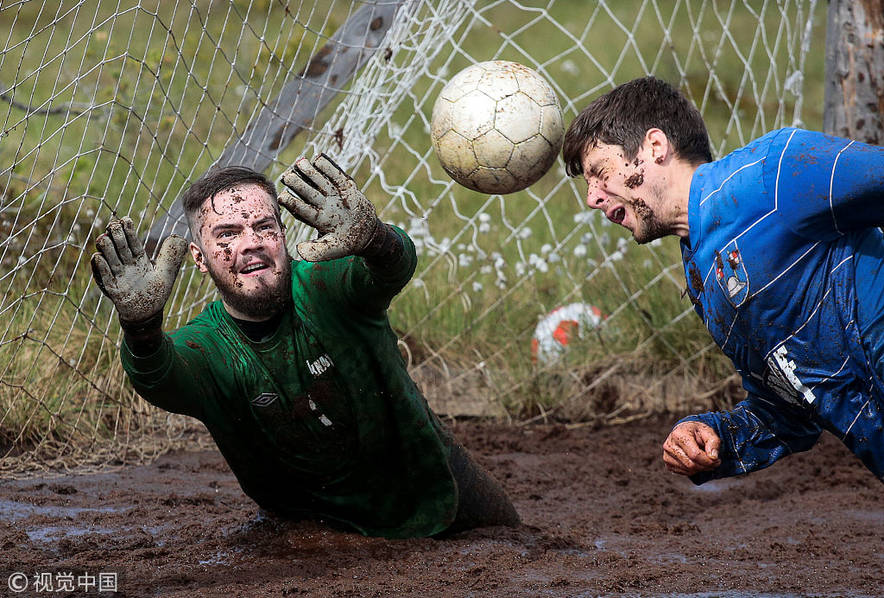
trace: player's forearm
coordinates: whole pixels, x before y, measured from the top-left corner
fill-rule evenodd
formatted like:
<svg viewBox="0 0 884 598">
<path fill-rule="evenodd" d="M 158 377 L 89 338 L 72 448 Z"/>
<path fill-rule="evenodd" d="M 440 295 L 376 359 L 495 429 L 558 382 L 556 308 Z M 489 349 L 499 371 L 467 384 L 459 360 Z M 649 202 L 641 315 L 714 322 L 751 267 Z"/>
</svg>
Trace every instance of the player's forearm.
<svg viewBox="0 0 884 598">
<path fill-rule="evenodd" d="M 403 232 L 388 224 L 382 222 L 376 234 L 361 255 L 373 278 L 380 282 L 397 287 L 396 293 L 406 284 L 413 274 L 417 263 L 416 253 L 413 244 Z"/>
<path fill-rule="evenodd" d="M 163 341 L 163 332 L 162 328 L 163 314 L 161 312 L 143 322 L 128 322 L 121 319 L 120 323 L 124 333 L 124 342 L 133 355 L 137 357 L 145 357 L 154 354 L 160 347 Z"/>
<path fill-rule="evenodd" d="M 176 346 L 174 340 L 160 330 L 158 343 L 155 347 L 151 344 L 155 341 L 156 328 L 149 335 L 125 334 L 121 354 L 122 365 L 133 387 L 140 396 L 153 405 L 169 411 L 201 418 L 201 398 L 211 391 L 205 383 L 212 377 L 202 375 L 198 360 L 179 353 L 182 348 Z M 132 346 L 133 340 L 136 346 Z"/>
<path fill-rule="evenodd" d="M 731 411 L 713 412 L 684 418 L 680 421 L 699 421 L 712 427 L 721 439 L 719 454 L 721 465 L 713 471 L 690 476 L 694 483 L 700 484 L 708 480 L 739 475 L 766 468 L 784 456 L 811 448 L 821 433 L 820 428 L 796 412 L 786 412 L 786 408 L 776 406 L 751 395 L 748 399 L 738 404 Z"/>
<path fill-rule="evenodd" d="M 401 238 L 390 225 L 380 222 L 369 242 L 360 254 L 366 261 L 368 265 L 374 269 L 382 269 L 385 265 L 398 262 L 401 258 L 404 250 L 404 245 Z"/>
</svg>

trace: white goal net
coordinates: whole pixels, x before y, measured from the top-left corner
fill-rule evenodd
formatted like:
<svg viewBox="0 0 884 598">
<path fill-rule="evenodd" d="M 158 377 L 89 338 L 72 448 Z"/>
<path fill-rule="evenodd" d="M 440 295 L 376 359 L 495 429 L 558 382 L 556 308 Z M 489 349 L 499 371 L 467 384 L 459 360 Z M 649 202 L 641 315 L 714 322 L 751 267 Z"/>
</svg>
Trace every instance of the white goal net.
<svg viewBox="0 0 884 598">
<path fill-rule="evenodd" d="M 275 179 L 299 155 L 325 151 L 353 173 L 385 220 L 403 227 L 415 241 L 421 259 L 414 279 L 391 307 L 391 318 L 412 372 L 437 412 L 605 423 L 653 413 L 714 406 L 732 392 L 734 379 L 681 294 L 685 285 L 675 240 L 640 247 L 583 204 L 584 183 L 566 177 L 560 161 L 532 188 L 507 196 L 483 196 L 452 183 L 432 153 L 428 120 L 435 98 L 450 76 L 472 63 L 495 59 L 517 61 L 541 73 L 555 88 L 567 123 L 596 96 L 638 75 L 653 74 L 679 86 L 706 117 L 716 156 L 779 126 L 821 127 L 825 9 L 813 0 L 532 0 L 426 0 L 422 1 L 274 0 L 0 0 L 0 339 L 0 473 L 35 464 L 138 459 L 155 453 L 191 432 L 191 422 L 158 412 L 135 396 L 119 366 L 120 331 L 112 306 L 96 289 L 88 266 L 94 240 L 112 215 L 131 215 L 142 234 L 164 235 L 175 227 L 175 200 L 186 185 L 218 162 L 250 161 Z M 215 298 L 213 286 L 186 264 L 167 312 L 166 329 L 179 327 Z M 532 344 L 535 328 L 555 307 L 575 305 L 593 316 L 564 326 L 546 324 Z M 291 224 L 290 247 L 311 233 Z"/>
</svg>

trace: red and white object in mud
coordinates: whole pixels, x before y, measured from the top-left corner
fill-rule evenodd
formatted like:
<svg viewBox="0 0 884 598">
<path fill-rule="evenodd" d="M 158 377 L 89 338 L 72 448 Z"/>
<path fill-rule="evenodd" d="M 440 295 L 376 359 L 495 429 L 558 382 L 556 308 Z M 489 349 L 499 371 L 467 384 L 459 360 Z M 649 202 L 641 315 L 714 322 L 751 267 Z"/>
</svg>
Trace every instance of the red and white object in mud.
<svg viewBox="0 0 884 598">
<path fill-rule="evenodd" d="M 442 166 L 452 179 L 472 190 L 490 194 L 507 194 L 522 190 L 539 180 L 553 165 L 562 145 L 564 134 L 563 116 L 555 93 L 547 81 L 535 71 L 518 63 L 506 61 L 488 61 L 473 65 L 459 72 L 445 85 L 434 104 L 431 120 L 431 137 L 435 152 Z"/>
<path fill-rule="evenodd" d="M 575 339 L 584 337 L 587 331 L 593 329 L 603 321 L 604 316 L 598 307 L 583 303 L 572 303 L 555 309 L 542 318 L 536 326 L 531 343 L 531 352 L 532 362 L 544 364 L 550 363 L 561 357 L 567 348 Z"/>
</svg>

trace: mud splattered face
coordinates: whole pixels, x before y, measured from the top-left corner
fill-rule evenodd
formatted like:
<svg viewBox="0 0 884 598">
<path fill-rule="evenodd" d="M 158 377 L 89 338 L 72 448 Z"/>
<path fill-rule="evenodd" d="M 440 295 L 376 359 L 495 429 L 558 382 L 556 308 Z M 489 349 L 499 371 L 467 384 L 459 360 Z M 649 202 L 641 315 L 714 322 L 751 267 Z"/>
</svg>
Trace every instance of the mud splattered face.
<svg viewBox="0 0 884 598">
<path fill-rule="evenodd" d="M 584 176 L 588 186 L 586 203 L 589 208 L 602 210 L 610 221 L 631 231 L 636 242 L 645 243 L 669 234 L 668 228 L 657 213 L 662 203 L 662 190 L 646 180 L 646 171 L 642 150 L 633 160 L 628 160 L 621 146 L 598 143 L 587 148 L 582 161 Z"/>
<path fill-rule="evenodd" d="M 203 272 L 208 272 L 218 288 L 227 311 L 236 318 L 259 321 L 268 319 L 280 311 L 291 300 L 291 273 L 290 258 L 286 249 L 284 233 L 271 197 L 257 185 L 243 184 L 217 194 L 203 203 L 198 214 L 199 228 L 198 238 L 191 246 L 191 251 L 198 268 Z"/>
</svg>

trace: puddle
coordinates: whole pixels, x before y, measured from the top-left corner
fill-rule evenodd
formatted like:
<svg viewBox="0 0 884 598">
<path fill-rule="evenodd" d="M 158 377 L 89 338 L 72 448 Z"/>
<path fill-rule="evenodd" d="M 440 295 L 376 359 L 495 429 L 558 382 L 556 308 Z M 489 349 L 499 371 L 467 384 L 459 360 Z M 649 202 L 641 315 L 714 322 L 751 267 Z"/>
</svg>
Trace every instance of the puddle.
<svg viewBox="0 0 884 598">
<path fill-rule="evenodd" d="M 117 507 L 113 506 L 97 507 L 67 507 L 51 505 L 36 505 L 8 500 L 0 500 L 0 516 L 7 520 L 16 520 L 25 519 L 36 515 L 40 515 L 57 518 L 75 517 L 83 513 L 96 513 L 121 512 L 129 509 L 131 507 Z"/>
<path fill-rule="evenodd" d="M 40 542 L 46 542 L 55 541 L 67 537 L 76 537 L 97 534 L 110 534 L 117 533 L 119 530 L 108 528 L 91 526 L 87 527 L 61 526 L 45 526 L 34 529 L 25 532 L 31 541 Z"/>
<path fill-rule="evenodd" d="M 843 512 L 849 516 L 858 520 L 879 523 L 884 522 L 884 510 L 848 510 Z"/>
<path fill-rule="evenodd" d="M 697 593 L 660 594 L 658 598 L 836 598 L 873 598 L 873 595 L 863 594 L 856 594 L 839 592 L 830 594 L 778 594 L 759 592 L 751 592 L 727 590 L 728 591 L 716 591 Z"/>
<path fill-rule="evenodd" d="M 231 555 L 231 553 L 241 553 L 243 549 L 237 547 L 230 551 L 219 551 L 207 559 L 198 561 L 198 565 L 207 565 L 212 566 L 229 565 L 230 563 L 228 559 Z"/>
</svg>

